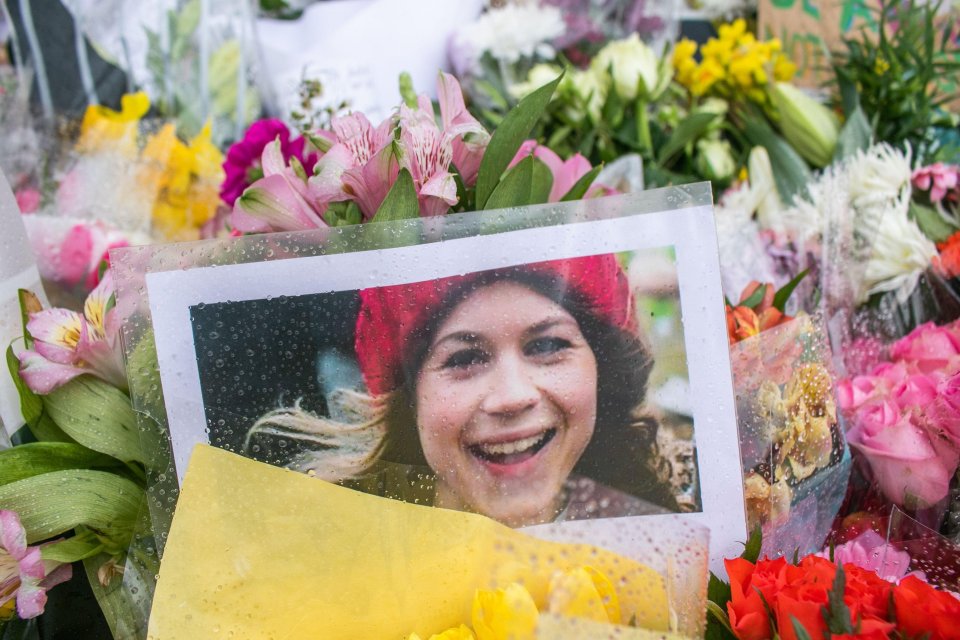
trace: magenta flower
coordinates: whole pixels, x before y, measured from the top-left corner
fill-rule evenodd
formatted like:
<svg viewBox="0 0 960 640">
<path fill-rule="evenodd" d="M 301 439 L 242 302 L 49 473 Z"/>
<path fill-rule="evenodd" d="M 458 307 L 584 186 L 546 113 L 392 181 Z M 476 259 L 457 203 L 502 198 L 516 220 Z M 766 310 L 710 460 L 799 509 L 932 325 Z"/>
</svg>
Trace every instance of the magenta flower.
<svg viewBox="0 0 960 640">
<path fill-rule="evenodd" d="M 460 84 L 452 75 L 441 72 L 438 81 L 438 98 L 442 125 L 445 132 L 456 131 L 460 134 L 452 139 L 453 162 L 467 187 L 474 186 L 480 164 L 491 136 L 466 109 Z"/>
<path fill-rule="evenodd" d="M 40 547 L 26 546 L 26 533 L 17 514 L 12 511 L 0 510 L 0 610 L 12 600 L 16 599 L 17 615 L 22 619 L 34 618 L 42 613 L 47 599 L 45 591 L 73 577 L 71 565 L 42 560 Z"/>
<path fill-rule="evenodd" d="M 512 167 L 531 154 L 546 164 L 553 176 L 553 184 L 548 198 L 548 202 L 559 202 L 564 195 L 575 185 L 578 180 L 590 171 L 592 167 L 589 161 L 579 153 L 564 161 L 554 152 L 547 147 L 538 143 L 534 140 L 526 140 L 521 146 L 508 167 Z M 603 191 L 602 187 L 595 185 L 585 197 L 589 197 Z"/>
<path fill-rule="evenodd" d="M 221 186 L 220 195 L 225 204 L 233 206 L 244 190 L 262 176 L 261 157 L 265 147 L 270 143 L 279 138 L 280 142 L 280 150 L 285 162 L 296 156 L 309 175 L 317 161 L 317 153 L 304 154 L 305 140 L 301 136 L 291 140 L 290 131 L 282 121 L 275 119 L 265 119 L 254 122 L 246 131 L 243 139 L 232 145 L 228 150 L 224 164 L 225 179 Z"/>
<path fill-rule="evenodd" d="M 83 315 L 60 307 L 32 313 L 26 327 L 34 339 L 33 349 L 19 354 L 21 377 L 30 389 L 39 394 L 47 394 L 78 376 L 85 373 L 94 375 L 117 387 L 126 389 L 127 383 L 119 336 L 119 320 L 116 315 L 116 308 L 109 305 L 114 292 L 111 272 L 107 271 L 101 281 L 85 300 Z"/>
<path fill-rule="evenodd" d="M 306 175 L 301 175 L 286 164 L 282 154 L 279 138 L 264 148 L 261 161 L 264 176 L 255 182 L 237 199 L 230 218 L 235 229 L 245 232 L 294 231 L 326 227 L 326 223 L 322 216 L 327 207 L 327 202 L 319 198 L 308 182 Z"/>
<path fill-rule="evenodd" d="M 355 200 L 365 220 L 372 219 L 399 174 L 399 168 L 393 147 L 393 131 L 395 123 L 390 117 L 375 128 L 363 113 L 354 113 L 343 117 L 333 118 L 332 123 L 336 141 L 314 168 L 315 175 L 309 179 L 311 192 L 322 202 Z"/>
<path fill-rule="evenodd" d="M 912 176 L 912 184 L 921 191 L 929 191 L 930 202 L 937 203 L 943 200 L 952 190 L 957 190 L 960 183 L 960 165 L 948 165 L 939 162 L 915 170 Z M 954 193 L 950 199 L 956 201 L 960 194 Z"/>
</svg>

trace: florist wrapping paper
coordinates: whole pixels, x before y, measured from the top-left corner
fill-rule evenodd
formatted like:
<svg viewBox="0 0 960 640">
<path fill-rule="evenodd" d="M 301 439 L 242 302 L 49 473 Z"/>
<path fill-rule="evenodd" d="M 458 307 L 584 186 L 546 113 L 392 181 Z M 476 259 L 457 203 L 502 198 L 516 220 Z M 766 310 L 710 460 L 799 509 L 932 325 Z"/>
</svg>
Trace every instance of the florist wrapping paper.
<svg viewBox="0 0 960 640">
<path fill-rule="evenodd" d="M 198 446 L 192 457 L 164 554 L 148 635 L 153 640 L 205 637 L 212 632 L 235 638 L 289 637 L 306 638 L 403 638 L 413 631 L 425 637 L 469 620 L 474 591 L 521 581 L 536 601 L 543 601 L 553 571 L 586 565 L 593 566 L 618 585 L 622 623 L 634 620 L 640 627 L 665 633 L 670 625 L 670 605 L 664 579 L 648 567 L 594 546 L 540 541 L 473 514 L 417 506 L 371 496 L 204 446 Z"/>
</svg>

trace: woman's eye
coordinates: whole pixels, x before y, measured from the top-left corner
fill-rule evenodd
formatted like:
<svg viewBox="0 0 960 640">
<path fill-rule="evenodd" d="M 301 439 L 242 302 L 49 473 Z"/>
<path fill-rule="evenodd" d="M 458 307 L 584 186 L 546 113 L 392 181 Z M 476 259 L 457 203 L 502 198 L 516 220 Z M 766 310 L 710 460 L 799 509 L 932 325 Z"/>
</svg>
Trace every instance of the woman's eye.
<svg viewBox="0 0 960 640">
<path fill-rule="evenodd" d="M 528 342 L 525 346 L 524 351 L 526 355 L 530 356 L 553 355 L 573 346 L 568 339 L 557 337 L 541 337 Z"/>
<path fill-rule="evenodd" d="M 481 365 L 487 363 L 489 359 L 486 353 L 480 349 L 463 349 L 450 354 L 443 362 L 442 367 L 446 369 L 461 369 L 476 365 Z"/>
</svg>

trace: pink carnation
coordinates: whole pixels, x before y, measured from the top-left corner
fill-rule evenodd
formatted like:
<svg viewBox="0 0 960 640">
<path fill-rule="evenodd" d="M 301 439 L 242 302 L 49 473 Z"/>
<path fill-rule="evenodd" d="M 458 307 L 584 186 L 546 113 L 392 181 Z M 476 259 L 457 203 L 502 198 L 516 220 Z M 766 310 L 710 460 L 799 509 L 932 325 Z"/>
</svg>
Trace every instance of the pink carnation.
<svg viewBox="0 0 960 640">
<path fill-rule="evenodd" d="M 232 207 L 244 190 L 262 176 L 260 160 L 265 147 L 279 137 L 281 152 L 285 161 L 289 162 L 290 157 L 296 157 L 310 175 L 318 158 L 316 153 L 304 154 L 305 140 L 301 137 L 291 139 L 290 131 L 282 121 L 275 119 L 264 119 L 253 123 L 246 131 L 244 138 L 230 147 L 223 165 L 226 177 L 221 187 L 220 196 L 225 203 Z"/>
<path fill-rule="evenodd" d="M 915 170 L 912 177 L 914 187 L 922 191 L 929 191 L 930 201 L 936 203 L 941 201 L 947 196 L 949 192 L 957 190 L 960 183 L 960 165 L 948 165 L 938 162 Z M 951 199 L 957 200 L 957 193 L 953 193 Z"/>
</svg>

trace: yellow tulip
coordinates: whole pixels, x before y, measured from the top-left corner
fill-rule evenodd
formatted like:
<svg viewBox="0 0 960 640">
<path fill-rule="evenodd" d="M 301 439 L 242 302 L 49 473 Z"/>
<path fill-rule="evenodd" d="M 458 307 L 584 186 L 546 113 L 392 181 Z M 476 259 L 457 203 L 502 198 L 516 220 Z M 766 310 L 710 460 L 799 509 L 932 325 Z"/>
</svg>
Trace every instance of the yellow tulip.
<svg viewBox="0 0 960 640">
<path fill-rule="evenodd" d="M 620 624 L 620 607 L 615 588 L 606 576 L 592 567 L 584 566 L 564 572 L 557 572 L 550 581 L 548 608 L 549 612 L 569 617 L 585 618 L 598 622 Z"/>
<path fill-rule="evenodd" d="M 473 627 L 478 640 L 526 640 L 535 638 L 535 631 L 539 613 L 537 607 L 530 594 L 523 586 L 517 583 L 512 583 L 503 589 L 489 590 L 478 590 L 474 599 L 472 611 Z"/>
<path fill-rule="evenodd" d="M 124 95 L 121 99 L 121 110 L 117 111 L 98 105 L 89 105 L 82 120 L 80 136 L 76 149 L 83 153 L 112 150 L 131 156 L 136 154 L 138 143 L 138 128 L 140 119 L 146 114 L 150 106 L 149 98 L 144 92 Z"/>
</svg>

